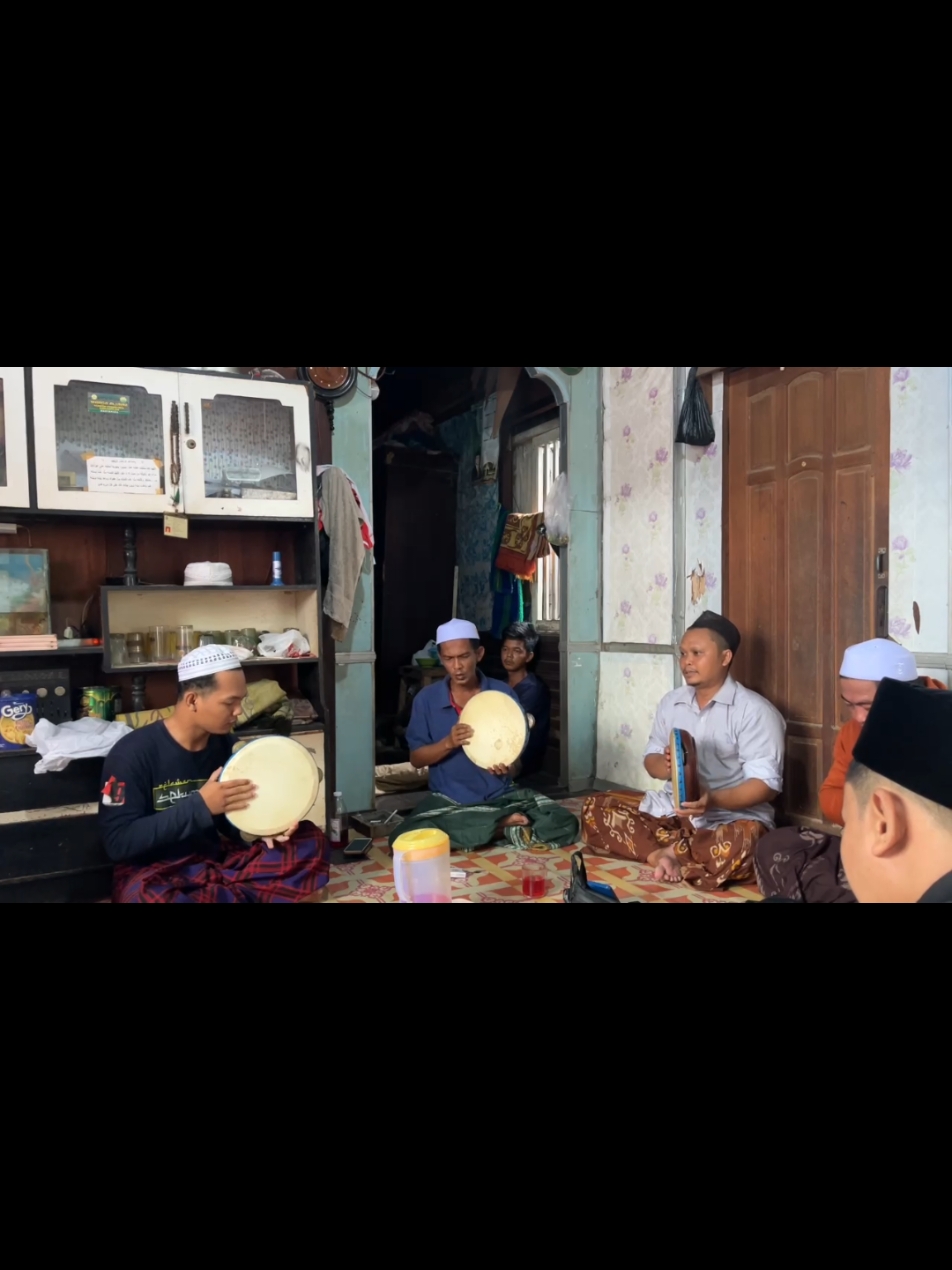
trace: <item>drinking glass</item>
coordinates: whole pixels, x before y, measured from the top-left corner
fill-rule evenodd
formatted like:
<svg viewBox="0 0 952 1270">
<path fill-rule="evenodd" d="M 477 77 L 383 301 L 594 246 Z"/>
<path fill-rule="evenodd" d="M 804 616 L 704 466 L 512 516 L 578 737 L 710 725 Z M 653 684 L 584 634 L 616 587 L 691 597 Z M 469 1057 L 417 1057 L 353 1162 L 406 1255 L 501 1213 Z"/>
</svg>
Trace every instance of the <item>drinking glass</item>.
<svg viewBox="0 0 952 1270">
<path fill-rule="evenodd" d="M 538 900 L 545 898 L 548 890 L 548 873 L 545 861 L 539 857 L 523 856 L 521 862 L 522 893 L 527 899 Z"/>
</svg>

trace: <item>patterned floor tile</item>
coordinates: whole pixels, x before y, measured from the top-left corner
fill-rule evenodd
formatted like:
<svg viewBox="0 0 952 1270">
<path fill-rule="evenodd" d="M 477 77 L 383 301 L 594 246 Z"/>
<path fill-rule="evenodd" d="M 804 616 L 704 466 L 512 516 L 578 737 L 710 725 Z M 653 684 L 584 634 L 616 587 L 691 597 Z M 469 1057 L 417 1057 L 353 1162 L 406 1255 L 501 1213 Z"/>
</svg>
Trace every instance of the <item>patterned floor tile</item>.
<svg viewBox="0 0 952 1270">
<path fill-rule="evenodd" d="M 482 853 L 453 854 L 452 869 L 465 871 L 465 879 L 454 879 L 453 896 L 477 903 L 499 904 L 530 903 L 559 903 L 571 871 L 571 858 L 576 848 L 552 851 L 521 851 L 495 846 Z M 651 868 L 633 863 L 596 857 L 586 854 L 586 867 L 590 880 L 608 883 L 623 902 L 682 904 L 718 904 L 743 902 L 761 899 L 758 891 L 749 885 L 725 892 L 705 894 L 683 885 L 668 886 L 655 882 Z M 391 858 L 386 841 L 376 843 L 367 860 L 332 868 L 326 903 L 397 903 Z M 546 859 L 550 890 L 544 900 L 530 902 L 521 893 L 520 861 L 523 856 Z M 562 803 L 578 816 L 581 811 L 581 799 L 568 799 Z"/>
</svg>

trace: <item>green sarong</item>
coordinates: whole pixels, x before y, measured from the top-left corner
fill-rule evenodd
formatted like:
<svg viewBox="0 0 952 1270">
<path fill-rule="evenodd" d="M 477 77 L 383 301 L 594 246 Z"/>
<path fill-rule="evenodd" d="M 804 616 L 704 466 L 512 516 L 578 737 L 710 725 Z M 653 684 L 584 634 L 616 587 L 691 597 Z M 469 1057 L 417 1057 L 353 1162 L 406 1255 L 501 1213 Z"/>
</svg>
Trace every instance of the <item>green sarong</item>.
<svg viewBox="0 0 952 1270">
<path fill-rule="evenodd" d="M 529 826 L 511 826 L 504 831 L 504 839 L 516 848 L 538 845 L 565 847 L 578 843 L 580 835 L 580 824 L 576 817 L 556 802 L 531 790 L 511 789 L 489 803 L 472 806 L 461 805 L 441 794 L 430 794 L 390 837 L 390 846 L 404 833 L 433 828 L 446 833 L 455 849 L 469 851 L 488 846 L 498 840 L 497 826 L 502 819 L 515 814 L 524 815 L 530 822 Z"/>
</svg>

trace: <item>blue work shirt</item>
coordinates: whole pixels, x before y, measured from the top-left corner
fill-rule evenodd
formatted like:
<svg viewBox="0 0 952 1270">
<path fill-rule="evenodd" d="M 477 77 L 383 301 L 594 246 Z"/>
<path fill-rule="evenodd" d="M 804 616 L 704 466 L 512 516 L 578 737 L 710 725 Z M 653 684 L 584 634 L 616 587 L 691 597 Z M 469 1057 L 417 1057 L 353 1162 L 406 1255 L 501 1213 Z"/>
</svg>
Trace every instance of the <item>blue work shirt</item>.
<svg viewBox="0 0 952 1270">
<path fill-rule="evenodd" d="M 543 767 L 548 747 L 551 727 L 551 695 L 547 686 L 534 674 L 530 672 L 514 690 L 526 714 L 534 717 L 535 725 L 530 734 L 530 739 L 522 760 L 522 776 L 534 775 Z"/>
<path fill-rule="evenodd" d="M 442 761 L 430 768 L 429 777 L 430 790 L 465 806 L 474 806 L 490 802 L 513 787 L 510 778 L 501 778 L 476 766 L 467 756 L 464 748 L 458 748 Z M 448 678 L 421 691 L 414 700 L 411 719 L 406 736 L 411 753 L 446 739 L 460 720 L 451 697 L 451 682 Z M 518 702 L 518 698 L 508 684 L 487 678 L 478 671 L 481 690 L 502 692 Z"/>
</svg>

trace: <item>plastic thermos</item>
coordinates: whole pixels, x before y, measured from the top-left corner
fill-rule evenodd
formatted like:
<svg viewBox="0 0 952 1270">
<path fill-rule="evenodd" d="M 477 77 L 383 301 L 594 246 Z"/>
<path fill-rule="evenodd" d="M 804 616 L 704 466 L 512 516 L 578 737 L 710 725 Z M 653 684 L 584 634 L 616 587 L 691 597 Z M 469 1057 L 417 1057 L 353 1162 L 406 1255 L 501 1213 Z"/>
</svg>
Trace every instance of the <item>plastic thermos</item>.
<svg viewBox="0 0 952 1270">
<path fill-rule="evenodd" d="M 446 834 L 434 829 L 405 833 L 394 843 L 394 878 L 399 899 L 402 904 L 448 904 L 452 903 L 451 847 L 450 840 Z"/>
</svg>

